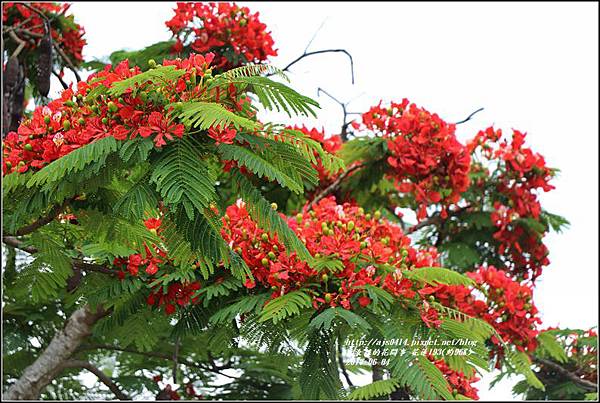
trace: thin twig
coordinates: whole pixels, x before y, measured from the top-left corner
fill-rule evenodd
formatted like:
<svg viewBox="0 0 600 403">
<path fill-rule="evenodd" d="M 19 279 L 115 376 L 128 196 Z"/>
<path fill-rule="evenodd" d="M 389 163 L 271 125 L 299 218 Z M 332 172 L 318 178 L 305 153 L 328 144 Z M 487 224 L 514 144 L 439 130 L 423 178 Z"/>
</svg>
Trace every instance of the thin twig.
<svg viewBox="0 0 600 403">
<path fill-rule="evenodd" d="M 307 57 L 319 54 L 330 53 L 343 53 L 348 56 L 350 62 L 352 85 L 355 82 L 354 77 L 354 68 L 353 59 L 351 55 L 347 50 L 343 49 L 325 49 L 321 50 L 308 52 L 305 51 L 302 55 L 298 57 L 287 65 L 287 66 L 282 69 L 282 71 L 288 71 L 294 65 L 299 62 L 303 59 Z"/>
<path fill-rule="evenodd" d="M 112 270 L 106 266 L 86 262 L 80 259 L 73 259 L 72 262 L 73 267 L 77 269 L 89 272 L 96 272 L 113 276 L 117 274 L 116 271 Z M 31 254 L 35 254 L 39 252 L 38 249 L 32 246 L 28 246 L 24 245 L 24 242 L 12 236 L 4 235 L 2 238 L 3 243 L 28 253 Z"/>
<path fill-rule="evenodd" d="M 69 88 L 68 84 L 63 80 L 63 79 L 56 71 L 52 70 L 52 74 L 57 78 L 65 90 Z"/>
<path fill-rule="evenodd" d="M 173 383 L 177 385 L 177 380 L 178 360 L 178 356 L 180 343 L 180 339 L 181 338 L 177 337 L 174 348 L 173 359 L 173 371 L 172 369 Z"/>
<path fill-rule="evenodd" d="M 315 32 L 310 40 L 304 50 L 304 54 L 305 53 L 309 50 L 308 49 L 326 22 L 327 18 L 325 18 L 321 24 Z"/>
<path fill-rule="evenodd" d="M 354 385 L 350 378 L 343 360 L 343 354 L 341 341 L 338 337 L 338 344 L 337 342 L 338 352 L 338 359 L 340 368 L 343 375 L 344 376 L 349 387 L 354 387 Z"/>
<path fill-rule="evenodd" d="M 343 121 L 340 134 L 343 142 L 347 142 L 347 130 L 348 126 L 353 122 L 351 121 L 347 121 L 347 116 L 351 114 L 361 114 L 357 112 L 348 112 L 347 109 L 349 102 L 344 103 L 339 100 L 335 97 L 320 87 L 318 87 L 317 92 L 317 96 L 319 96 L 321 92 L 328 96 L 330 98 L 341 106 L 343 113 Z"/>
<path fill-rule="evenodd" d="M 52 222 L 66 207 L 73 199 L 65 199 L 62 204 L 58 204 L 52 207 L 46 215 L 41 217 L 32 223 L 21 228 L 16 231 L 14 235 L 19 236 L 27 235 L 48 224 Z"/>
<path fill-rule="evenodd" d="M 107 386 L 112 393 L 120 400 L 132 400 L 126 394 L 122 392 L 118 385 L 115 384 L 111 378 L 107 376 L 104 372 L 89 362 L 82 360 L 69 360 L 62 363 L 62 368 L 83 368 L 93 373 L 103 384 Z"/>
<path fill-rule="evenodd" d="M 464 123 L 470 120 L 471 120 L 472 117 L 479 112 L 483 111 L 485 109 L 482 107 L 473 112 L 465 119 L 461 121 L 455 123 L 455 125 L 463 124 Z"/>
<path fill-rule="evenodd" d="M 64 52 L 56 42 L 53 42 L 53 46 L 61 57 L 67 64 L 69 68 L 74 74 L 78 82 L 82 81 L 81 80 L 81 77 L 79 75 L 75 66 L 70 59 Z"/>
</svg>

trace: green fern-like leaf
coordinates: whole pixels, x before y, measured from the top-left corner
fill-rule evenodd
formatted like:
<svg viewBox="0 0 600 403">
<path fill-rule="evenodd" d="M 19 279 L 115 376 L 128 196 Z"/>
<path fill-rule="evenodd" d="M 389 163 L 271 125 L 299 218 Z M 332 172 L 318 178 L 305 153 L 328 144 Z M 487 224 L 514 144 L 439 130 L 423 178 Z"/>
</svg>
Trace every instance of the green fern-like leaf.
<svg viewBox="0 0 600 403">
<path fill-rule="evenodd" d="M 123 217 L 132 220 L 141 220 L 144 216 L 145 211 L 151 212 L 155 211 L 158 204 L 158 198 L 155 191 L 148 183 L 149 176 L 143 176 L 113 205 L 113 211 Z"/>
<path fill-rule="evenodd" d="M 395 378 L 389 379 L 376 381 L 372 383 L 355 389 L 348 395 L 347 400 L 371 400 L 378 397 L 385 396 L 390 394 L 396 390 L 400 384 L 399 380 Z"/>
<path fill-rule="evenodd" d="M 118 149 L 118 144 L 114 137 L 110 136 L 83 146 L 60 158 L 54 161 L 34 174 L 27 183 L 27 187 L 40 186 L 50 182 L 54 182 L 62 180 L 68 173 L 81 171 L 88 167 L 92 163 L 96 162 L 100 164 L 105 161 L 107 157 Z"/>
<path fill-rule="evenodd" d="M 537 389 L 545 390 L 544 384 L 538 379 L 531 367 L 531 361 L 528 356 L 525 352 L 516 351 L 512 351 L 508 350 L 510 351 L 505 351 L 505 356 L 507 361 L 512 368 L 517 372 L 525 376 L 526 381 L 532 386 Z"/>
<path fill-rule="evenodd" d="M 159 156 L 151 175 L 151 181 L 156 184 L 157 190 L 161 195 L 166 206 L 183 207 L 190 220 L 194 219 L 195 211 L 201 211 L 209 207 L 210 203 L 216 199 L 216 193 L 215 188 L 216 174 L 202 158 L 202 150 L 196 140 L 186 137 L 168 146 Z"/>
<path fill-rule="evenodd" d="M 272 300 L 266 305 L 261 313 L 260 322 L 271 320 L 275 323 L 291 316 L 299 314 L 301 310 L 311 306 L 311 299 L 309 295 L 302 291 L 298 290 L 283 295 Z"/>
<path fill-rule="evenodd" d="M 364 331 L 371 329 L 371 325 L 363 318 L 352 311 L 337 307 L 326 309 L 311 320 L 309 327 L 317 329 L 322 328 L 326 331 L 330 329 L 335 319 L 340 319 L 347 323 L 348 326 L 353 329 L 360 329 Z"/>
<path fill-rule="evenodd" d="M 35 259 L 30 263 L 20 272 L 15 285 L 15 289 L 24 297 L 30 295 L 34 303 L 50 300 L 57 297 L 60 290 L 64 289 L 67 280 L 72 274 L 72 263 L 70 257 L 64 253 L 64 246 L 55 240 L 35 232 L 32 237 L 32 242 L 39 251 L 35 255 Z"/>
<path fill-rule="evenodd" d="M 235 79 L 241 77 L 248 77 L 259 76 L 263 74 L 277 75 L 278 76 L 289 82 L 289 79 L 285 73 L 280 69 L 272 65 L 264 64 L 249 64 L 229 70 L 215 77 L 217 79 L 221 78 L 226 80 L 230 80 Z"/>
<path fill-rule="evenodd" d="M 557 361 L 562 363 L 566 363 L 568 361 L 568 357 L 565 352 L 565 350 L 552 334 L 547 332 L 542 332 L 537 336 L 538 344 L 538 349 L 536 350 L 536 354 L 540 354 L 548 356 Z"/>
<path fill-rule="evenodd" d="M 283 141 L 279 141 L 259 135 L 243 133 L 238 133 L 235 139 L 244 144 L 244 148 L 248 146 L 263 157 L 267 159 L 280 170 L 284 171 L 286 175 L 290 177 L 295 181 L 301 184 L 304 181 L 309 184 L 315 186 L 318 184 L 319 178 L 318 173 L 311 163 L 311 159 L 307 157 L 297 146 Z"/>
<path fill-rule="evenodd" d="M 238 169 L 232 169 L 232 178 L 239 191 L 241 196 L 246 203 L 248 211 L 253 220 L 262 228 L 272 233 L 277 234 L 279 238 L 290 252 L 296 252 L 300 258 L 306 261 L 311 261 L 312 257 L 302 242 L 289 227 L 283 218 L 272 208 L 270 204 L 245 176 L 240 173 Z"/>
<path fill-rule="evenodd" d="M 169 66 L 157 66 L 157 67 L 121 81 L 112 83 L 111 88 L 108 89 L 108 93 L 112 96 L 119 96 L 126 92 L 127 90 L 136 87 L 134 86 L 150 82 L 154 84 L 163 84 L 168 81 L 176 80 L 180 77 L 185 74 L 186 71 L 182 69 L 177 69 L 176 66 L 171 65 Z"/>
<path fill-rule="evenodd" d="M 210 88 L 232 84 L 245 88 L 249 88 L 252 92 L 256 94 L 260 103 L 268 110 L 284 111 L 290 116 L 297 115 L 312 116 L 317 117 L 314 108 L 320 108 L 319 104 L 310 98 L 302 95 L 289 87 L 283 84 L 261 76 L 239 76 L 235 77 L 226 77 L 216 78 Z"/>
<path fill-rule="evenodd" d="M 391 359 L 391 368 L 392 376 L 397 379 L 401 385 L 408 388 L 417 396 L 421 399 L 428 400 L 436 399 L 453 400 L 452 394 L 449 391 L 449 385 L 443 375 L 437 367 L 424 356 L 414 356 L 410 353 L 399 354 Z"/>
<path fill-rule="evenodd" d="M 300 386 L 304 398 L 308 400 L 331 399 L 336 399 L 341 388 L 338 372 L 335 347 L 335 339 L 330 332 L 322 331 L 312 331 L 309 336 L 308 344 L 305 350 L 301 372 L 299 378 Z"/>
<path fill-rule="evenodd" d="M 431 285 L 441 284 L 454 285 L 475 286 L 475 282 L 468 277 L 452 270 L 439 267 L 422 267 L 412 270 L 402 272 L 409 279 L 421 280 Z"/>
<path fill-rule="evenodd" d="M 250 312 L 259 313 L 265 303 L 270 297 L 271 293 L 263 293 L 255 295 L 244 296 L 238 301 L 221 309 L 211 316 L 210 321 L 211 323 L 216 324 L 227 323 L 234 319 L 239 315 L 245 314 Z"/>
<path fill-rule="evenodd" d="M 220 104 L 212 102 L 193 101 L 183 103 L 173 112 L 176 117 L 180 118 L 182 123 L 189 127 L 199 128 L 201 130 L 206 130 L 213 127 L 225 128 L 232 126 L 238 129 L 244 129 L 250 131 L 259 130 L 259 123 L 238 115 L 228 110 Z"/>
<path fill-rule="evenodd" d="M 279 164 L 275 164 L 268 159 L 269 151 L 259 154 L 247 148 L 232 144 L 220 144 L 218 149 L 224 159 L 237 161 L 242 166 L 244 166 L 260 177 L 265 177 L 271 180 L 275 180 L 281 185 L 299 194 L 303 192 L 303 186 L 285 172 L 285 168 Z"/>
<path fill-rule="evenodd" d="M 316 165 L 320 161 L 327 172 L 334 174 L 345 168 L 344 161 L 340 158 L 329 153 L 324 150 L 319 142 L 309 137 L 302 132 L 298 130 L 284 128 L 274 132 L 264 131 L 265 135 L 292 145 L 296 147 L 299 152 L 301 152 L 304 157 Z"/>
</svg>

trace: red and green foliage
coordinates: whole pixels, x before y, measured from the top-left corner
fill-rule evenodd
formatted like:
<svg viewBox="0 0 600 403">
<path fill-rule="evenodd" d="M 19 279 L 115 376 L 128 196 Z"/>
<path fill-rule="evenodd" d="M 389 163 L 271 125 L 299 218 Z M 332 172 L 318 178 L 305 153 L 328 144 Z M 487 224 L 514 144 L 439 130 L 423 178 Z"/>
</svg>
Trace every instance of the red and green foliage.
<svg viewBox="0 0 600 403">
<path fill-rule="evenodd" d="M 137 51 L 117 51 L 88 78 L 65 88 L 57 99 L 42 102 L 3 139 L 4 243 L 11 247 L 5 274 L 5 305 L 7 352 L 9 394 L 17 392 L 26 368 L 36 367 L 43 352 L 28 341 L 34 337 L 47 346 L 64 318 L 81 309 L 103 311 L 104 317 L 94 317 L 87 343 L 73 349 L 71 360 L 59 363 L 69 371 L 43 393 L 46 398 L 87 396 L 88 391 L 72 381 L 82 368 L 72 365 L 118 354 L 112 387 L 127 389 L 130 395 L 174 399 L 322 399 L 402 396 L 420 399 L 478 399 L 476 384 L 484 370 L 497 369 L 502 376 L 516 374 L 526 377 L 514 390 L 531 398 L 585 398 L 597 375 L 596 332 L 544 330 L 533 298 L 537 281 L 550 261 L 542 238 L 552 229 L 559 231 L 568 221 L 541 208 L 539 191 L 550 192 L 556 170 L 548 167 L 544 158 L 525 145 L 525 134 L 515 129 L 509 141 L 498 128 L 485 128 L 464 144 L 456 138 L 456 125 L 406 100 L 373 106 L 348 128 L 352 139 L 289 123 L 259 121 L 258 110 L 286 112 L 288 116 L 317 116 L 318 103 L 292 89 L 284 72 L 263 62 L 276 55 L 273 39 L 257 13 L 231 3 L 179 3 L 167 25 L 175 39 Z M 3 4 L 3 23 L 44 36 L 44 20 L 37 10 L 53 21 L 51 36 L 76 65 L 82 64 L 83 29 L 65 16 L 68 6 L 49 3 Z M 419 355 L 405 352 L 373 366 L 344 365 L 345 341 L 363 337 L 374 339 L 468 340 L 473 347 L 468 355 L 448 357 L 438 350 Z M 348 373 L 363 374 L 372 371 L 374 382 L 360 387 L 351 384 Z M 27 52 L 35 54 L 37 44 L 28 42 Z"/>
</svg>

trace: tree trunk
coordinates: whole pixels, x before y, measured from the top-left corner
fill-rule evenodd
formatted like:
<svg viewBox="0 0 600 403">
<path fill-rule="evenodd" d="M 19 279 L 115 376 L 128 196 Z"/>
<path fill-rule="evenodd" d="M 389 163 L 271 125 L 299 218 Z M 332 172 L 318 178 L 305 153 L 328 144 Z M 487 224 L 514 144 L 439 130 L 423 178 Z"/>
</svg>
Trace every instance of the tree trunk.
<svg viewBox="0 0 600 403">
<path fill-rule="evenodd" d="M 48 346 L 32 365 L 25 369 L 22 376 L 5 392 L 4 398 L 8 400 L 38 400 L 42 390 L 64 369 L 63 365 L 80 345 L 92 332 L 93 325 L 101 318 L 106 315 L 106 311 L 100 307 L 94 313 L 88 305 L 74 311 L 67 321 L 65 327 L 56 334 Z"/>
</svg>

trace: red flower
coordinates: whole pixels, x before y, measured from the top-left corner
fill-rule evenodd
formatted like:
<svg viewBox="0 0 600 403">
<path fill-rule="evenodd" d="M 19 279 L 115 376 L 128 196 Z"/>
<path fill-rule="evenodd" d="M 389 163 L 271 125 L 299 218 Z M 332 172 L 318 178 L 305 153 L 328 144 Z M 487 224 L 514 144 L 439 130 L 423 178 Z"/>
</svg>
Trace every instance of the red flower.
<svg viewBox="0 0 600 403">
<path fill-rule="evenodd" d="M 215 140 L 217 145 L 221 143 L 228 144 L 233 144 L 233 140 L 235 139 L 237 132 L 234 128 L 230 128 L 222 130 L 219 126 L 215 127 L 211 127 L 208 131 L 208 136 Z"/>
<path fill-rule="evenodd" d="M 358 296 L 358 301 L 361 307 L 365 307 L 369 305 L 371 303 L 371 299 L 369 297 L 365 296 L 360 296 L 359 298 Z"/>
</svg>

